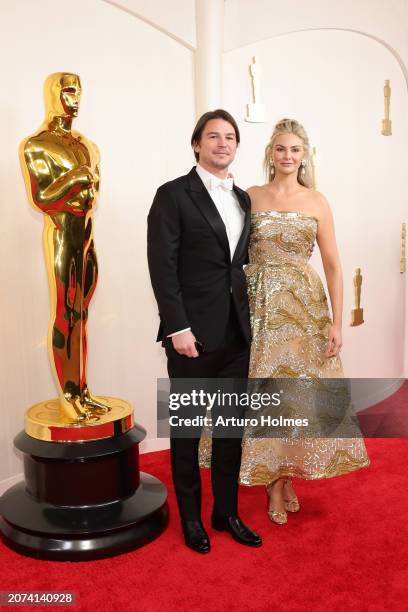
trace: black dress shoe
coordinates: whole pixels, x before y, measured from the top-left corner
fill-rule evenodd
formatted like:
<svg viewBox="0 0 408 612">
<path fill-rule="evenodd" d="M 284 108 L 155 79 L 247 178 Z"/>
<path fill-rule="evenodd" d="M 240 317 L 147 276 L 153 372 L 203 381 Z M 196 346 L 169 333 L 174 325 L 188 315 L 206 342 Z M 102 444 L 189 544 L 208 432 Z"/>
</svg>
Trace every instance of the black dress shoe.
<svg viewBox="0 0 408 612">
<path fill-rule="evenodd" d="M 230 533 L 235 541 L 242 544 L 255 547 L 258 547 L 262 545 L 262 540 L 259 535 L 254 532 L 241 521 L 238 516 L 229 516 L 225 517 L 212 517 L 212 528 L 218 531 L 226 531 Z"/>
<path fill-rule="evenodd" d="M 202 553 L 208 553 L 210 550 L 210 543 L 208 535 L 204 529 L 201 521 L 197 520 L 189 520 L 185 521 L 182 521 L 182 526 L 185 542 L 188 547 L 197 552 Z"/>
</svg>

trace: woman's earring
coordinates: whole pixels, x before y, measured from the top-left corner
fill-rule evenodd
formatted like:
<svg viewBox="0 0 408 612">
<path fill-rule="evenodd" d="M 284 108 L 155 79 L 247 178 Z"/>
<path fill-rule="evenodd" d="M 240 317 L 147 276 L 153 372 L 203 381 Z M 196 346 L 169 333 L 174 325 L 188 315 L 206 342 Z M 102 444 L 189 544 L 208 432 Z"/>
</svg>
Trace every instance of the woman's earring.
<svg viewBox="0 0 408 612">
<path fill-rule="evenodd" d="M 306 164 L 306 163 L 305 159 L 302 159 L 301 164 L 301 173 L 303 177 L 306 173 L 306 168 L 305 170 Z"/>
<path fill-rule="evenodd" d="M 275 167 L 272 159 L 271 158 L 269 162 L 270 166 L 270 175 L 273 176 L 274 176 L 275 172 Z"/>
</svg>

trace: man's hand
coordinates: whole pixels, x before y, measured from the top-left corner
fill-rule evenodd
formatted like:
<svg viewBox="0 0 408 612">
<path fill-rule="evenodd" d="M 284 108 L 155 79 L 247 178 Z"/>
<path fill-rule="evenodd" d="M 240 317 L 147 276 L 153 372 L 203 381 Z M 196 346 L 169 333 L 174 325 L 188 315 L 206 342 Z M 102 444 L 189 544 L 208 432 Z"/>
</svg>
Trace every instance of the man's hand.
<svg viewBox="0 0 408 612">
<path fill-rule="evenodd" d="M 172 337 L 173 346 L 176 352 L 187 357 L 191 358 L 195 358 L 199 356 L 199 354 L 195 346 L 196 339 L 191 331 L 186 331 Z"/>
</svg>

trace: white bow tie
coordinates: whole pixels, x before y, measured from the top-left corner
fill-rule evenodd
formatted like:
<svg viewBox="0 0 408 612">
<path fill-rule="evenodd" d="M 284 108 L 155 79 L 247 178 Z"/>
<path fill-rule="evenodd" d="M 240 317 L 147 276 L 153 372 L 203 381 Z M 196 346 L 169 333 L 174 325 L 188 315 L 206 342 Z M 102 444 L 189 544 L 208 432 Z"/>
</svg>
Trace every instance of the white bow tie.
<svg viewBox="0 0 408 612">
<path fill-rule="evenodd" d="M 215 178 L 210 177 L 207 182 L 207 186 L 210 191 L 219 188 L 219 187 L 223 189 L 228 191 L 233 189 L 233 178 L 231 177 L 227 178 L 223 180 Z"/>
</svg>

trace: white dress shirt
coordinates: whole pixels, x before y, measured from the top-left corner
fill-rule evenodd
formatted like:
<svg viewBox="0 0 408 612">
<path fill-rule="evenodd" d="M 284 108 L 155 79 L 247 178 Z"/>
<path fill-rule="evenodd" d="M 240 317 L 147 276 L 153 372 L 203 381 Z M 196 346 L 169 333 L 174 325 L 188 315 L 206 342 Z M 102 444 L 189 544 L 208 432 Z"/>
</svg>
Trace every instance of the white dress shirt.
<svg viewBox="0 0 408 612">
<path fill-rule="evenodd" d="M 196 171 L 202 181 L 207 189 L 224 223 L 230 248 L 230 254 L 232 259 L 241 234 L 244 226 L 244 218 L 245 214 L 239 203 L 238 199 L 232 188 L 233 184 L 232 178 L 228 178 L 224 180 L 220 179 L 206 170 L 197 163 Z"/>
<path fill-rule="evenodd" d="M 204 184 L 220 215 L 225 227 L 229 244 L 231 260 L 233 256 L 244 226 L 244 218 L 245 214 L 239 203 L 238 199 L 232 188 L 233 186 L 233 179 L 229 178 L 222 180 L 206 170 L 198 163 L 196 169 L 198 175 Z M 192 328 L 187 328 L 168 335 L 168 337 L 172 337 L 176 335 L 190 330 Z"/>
</svg>

